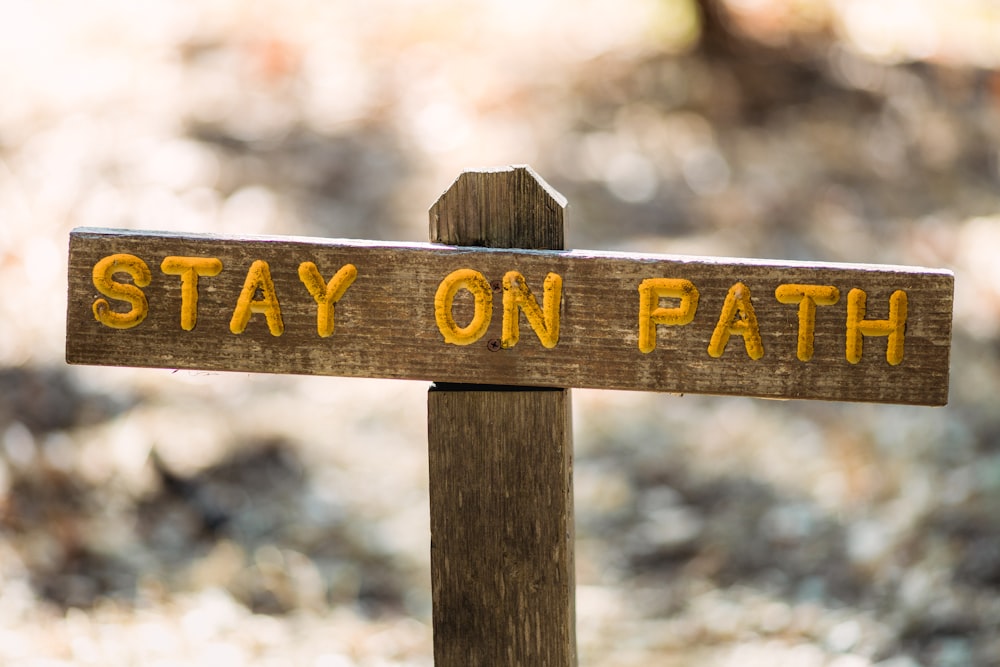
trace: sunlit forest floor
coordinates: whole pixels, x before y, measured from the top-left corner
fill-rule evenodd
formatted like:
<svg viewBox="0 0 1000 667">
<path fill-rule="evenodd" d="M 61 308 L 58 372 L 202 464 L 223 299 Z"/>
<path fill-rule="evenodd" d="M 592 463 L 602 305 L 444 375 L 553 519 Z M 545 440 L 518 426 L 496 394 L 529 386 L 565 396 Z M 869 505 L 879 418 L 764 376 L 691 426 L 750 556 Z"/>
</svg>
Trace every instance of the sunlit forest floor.
<svg viewBox="0 0 1000 667">
<path fill-rule="evenodd" d="M 0 663 L 7 665 L 294 665 L 340 667 L 432 664 L 424 383 L 65 366 L 65 245 L 73 226 L 426 241 L 427 209 L 463 168 L 528 163 L 568 199 L 569 247 L 921 265 L 955 270 L 956 296 L 950 404 L 937 408 L 575 391 L 578 630 L 581 665 L 607 666 L 981 667 L 1000 664 L 1000 85 L 1000 12 L 988 1 L 735 0 L 694 4 L 685 0 L 442 2 L 67 2 L 0 1 Z"/>
</svg>

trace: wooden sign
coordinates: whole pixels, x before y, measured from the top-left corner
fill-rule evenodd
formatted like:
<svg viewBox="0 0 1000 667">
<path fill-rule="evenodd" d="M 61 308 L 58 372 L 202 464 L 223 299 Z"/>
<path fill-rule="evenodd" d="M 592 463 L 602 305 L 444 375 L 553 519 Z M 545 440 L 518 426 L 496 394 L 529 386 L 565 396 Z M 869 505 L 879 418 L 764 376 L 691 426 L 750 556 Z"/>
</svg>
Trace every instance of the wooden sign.
<svg viewBox="0 0 1000 667">
<path fill-rule="evenodd" d="M 570 386 L 941 405 L 947 401 L 953 282 L 950 272 L 914 268 L 562 251 L 564 199 L 526 166 L 463 172 L 429 210 L 431 245 L 292 238 L 239 238 L 82 229 L 71 233 L 66 357 L 71 363 L 421 379 L 436 382 L 427 395 L 434 659 L 439 667 L 529 664 L 576 667 L 575 583 Z"/>
<path fill-rule="evenodd" d="M 66 356 L 69 363 L 432 380 L 443 382 L 533 386 L 579 387 L 941 405 L 947 402 L 954 276 L 949 271 L 907 267 L 806 263 L 580 251 L 540 251 L 283 237 L 226 237 L 79 228 L 71 234 Z"/>
</svg>

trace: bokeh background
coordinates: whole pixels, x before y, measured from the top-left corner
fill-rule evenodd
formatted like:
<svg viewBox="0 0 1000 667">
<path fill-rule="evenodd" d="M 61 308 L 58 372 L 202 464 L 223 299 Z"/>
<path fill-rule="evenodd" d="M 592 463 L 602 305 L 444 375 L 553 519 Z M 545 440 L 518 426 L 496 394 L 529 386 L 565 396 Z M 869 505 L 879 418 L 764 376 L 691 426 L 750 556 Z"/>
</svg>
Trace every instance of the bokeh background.
<svg viewBox="0 0 1000 667">
<path fill-rule="evenodd" d="M 609 666 L 968 667 L 1000 664 L 1000 110 L 1000 5 L 992 0 L 372 0 L 368 2 L 248 0 L 0 0 L 0 665 L 235 665 L 336 667 L 431 666 L 425 383 L 66 366 L 63 361 L 66 239 L 73 226 L 426 240 L 427 209 L 464 168 L 527 162 L 567 198 L 569 247 L 921 265 L 952 268 L 957 277 L 950 405 L 934 408 L 575 391 L 578 606 L 581 665 Z"/>
</svg>

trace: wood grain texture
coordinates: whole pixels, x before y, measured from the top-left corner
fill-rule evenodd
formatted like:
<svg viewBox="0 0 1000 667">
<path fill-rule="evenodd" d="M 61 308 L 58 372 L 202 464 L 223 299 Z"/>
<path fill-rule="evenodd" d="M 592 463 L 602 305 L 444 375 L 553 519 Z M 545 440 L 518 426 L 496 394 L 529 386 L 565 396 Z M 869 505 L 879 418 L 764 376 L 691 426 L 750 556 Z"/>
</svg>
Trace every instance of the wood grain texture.
<svg viewBox="0 0 1000 667">
<path fill-rule="evenodd" d="M 430 209 L 430 238 L 432 242 L 453 245 L 499 248 L 526 248 L 542 250 L 561 249 L 565 248 L 563 219 L 566 200 L 526 165 L 506 168 L 463 172 Z"/>
<path fill-rule="evenodd" d="M 572 478 L 571 402 L 570 390 L 437 384 L 428 396 L 428 439 L 432 546 L 431 555 L 435 667 L 572 667 L 576 666 L 574 537 Z M 431 237 L 459 244 L 562 247 L 564 201 L 532 172 L 521 168 L 464 173 L 430 210 Z M 442 219 L 450 220 L 446 228 L 439 226 Z"/>
<path fill-rule="evenodd" d="M 466 385 L 436 386 L 428 395 L 434 649 L 436 667 L 569 667 L 575 665 L 575 594 L 570 391 L 562 389 L 479 389 Z"/>
<path fill-rule="evenodd" d="M 904 267 L 831 264 L 574 251 L 532 251 L 297 238 L 242 238 L 82 229 L 71 234 L 67 323 L 67 359 L 72 363 L 234 371 L 339 375 L 507 385 L 580 387 L 934 405 L 947 402 L 954 277 L 949 271 Z M 434 317 L 434 296 L 441 280 L 460 267 L 475 269 L 491 282 L 499 282 L 508 270 L 520 271 L 538 297 L 547 272 L 563 277 L 560 338 L 557 346 L 546 350 L 521 316 L 521 341 L 510 349 L 491 350 L 489 342 L 500 339 L 503 307 L 498 294 L 493 300 L 493 316 L 485 337 L 469 346 L 446 345 Z M 94 264 L 111 253 L 130 253 L 144 260 L 153 278 L 144 291 L 149 301 L 149 317 L 132 329 L 116 330 L 96 322 L 91 306 L 100 296 L 91 279 Z M 640 282 L 651 277 L 682 277 L 696 284 L 701 296 L 693 322 L 682 326 L 658 326 L 656 350 L 645 354 L 637 347 Z M 904 358 L 898 366 L 886 363 L 886 337 L 865 337 L 862 360 L 854 365 L 846 360 L 847 294 L 854 287 L 867 292 L 868 318 L 887 318 L 890 295 L 900 289 L 909 295 Z M 750 359 L 739 337 L 733 336 L 721 358 L 713 358 L 706 352 L 730 287 L 740 281 L 750 290 L 762 338 L 763 357 Z M 281 337 L 272 336 L 262 314 L 252 315 L 244 334 L 232 334 L 229 325 L 249 268 L 257 258 L 268 261 L 285 327 Z M 806 363 L 797 358 L 798 309 L 774 298 L 779 284 L 836 285 L 841 295 L 837 304 L 817 306 L 813 357 Z M 347 263 L 356 265 L 358 276 L 335 307 L 335 331 L 329 338 L 317 335 L 317 304 L 298 276 L 298 266 L 305 261 L 314 262 L 326 280 Z M 197 326 L 189 332 L 180 327 L 181 279 L 159 269 L 166 256 L 217 257 L 223 264 L 220 274 L 200 279 Z M 456 299 L 455 320 L 467 317 Z"/>
</svg>

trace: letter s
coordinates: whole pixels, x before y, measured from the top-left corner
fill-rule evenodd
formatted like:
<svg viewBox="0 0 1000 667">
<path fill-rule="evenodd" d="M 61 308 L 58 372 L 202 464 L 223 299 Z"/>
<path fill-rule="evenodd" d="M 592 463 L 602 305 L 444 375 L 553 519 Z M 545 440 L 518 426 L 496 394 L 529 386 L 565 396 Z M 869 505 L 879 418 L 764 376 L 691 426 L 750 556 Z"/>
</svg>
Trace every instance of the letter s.
<svg viewBox="0 0 1000 667">
<path fill-rule="evenodd" d="M 148 301 L 140 287 L 146 287 L 151 281 L 151 271 L 144 261 L 134 255 L 126 254 L 115 254 L 103 258 L 93 267 L 93 283 L 97 290 L 105 296 L 115 300 L 128 302 L 132 308 L 126 312 L 113 311 L 107 299 L 96 299 L 92 306 L 95 317 L 102 325 L 117 329 L 128 329 L 139 325 L 148 315 Z M 120 283 L 113 279 L 114 273 L 123 272 L 132 277 L 134 284 Z"/>
</svg>

